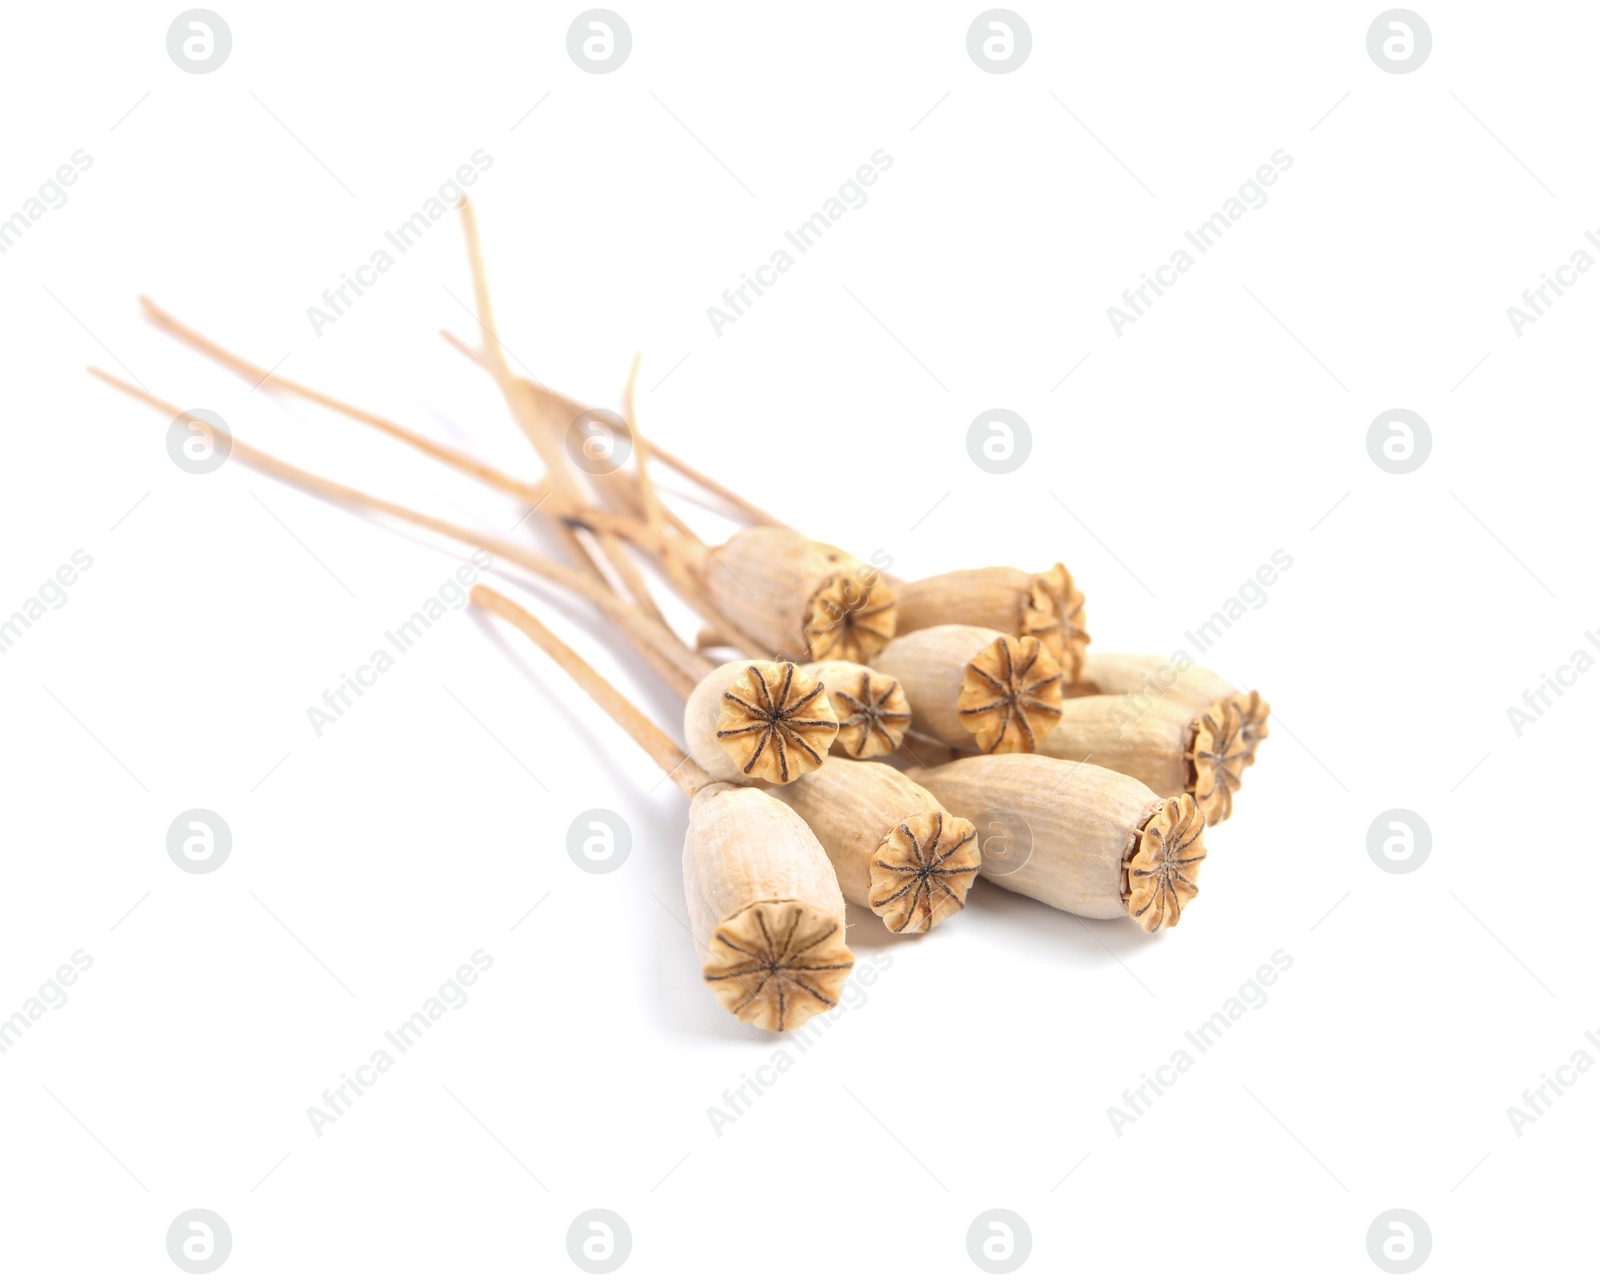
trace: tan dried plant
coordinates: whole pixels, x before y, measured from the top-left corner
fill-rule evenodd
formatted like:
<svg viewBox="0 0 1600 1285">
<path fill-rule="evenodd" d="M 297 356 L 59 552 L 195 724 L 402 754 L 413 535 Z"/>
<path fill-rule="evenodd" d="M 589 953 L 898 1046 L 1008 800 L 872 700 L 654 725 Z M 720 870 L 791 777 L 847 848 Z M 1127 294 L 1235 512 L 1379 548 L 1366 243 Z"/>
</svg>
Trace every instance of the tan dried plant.
<svg viewBox="0 0 1600 1285">
<path fill-rule="evenodd" d="M 1176 925 L 1198 890 L 1197 878 L 1205 853 L 1205 817 L 1187 792 L 1164 798 L 1133 778 L 1098 766 L 1033 755 L 970 757 L 928 769 L 912 768 L 907 774 L 953 812 L 970 817 L 980 833 L 1006 834 L 1009 848 L 1003 860 L 985 859 L 981 873 L 987 880 L 1069 912 L 1094 919 L 1134 918 L 1148 933 Z"/>
<path fill-rule="evenodd" d="M 1084 597 L 1065 566 L 1058 562 L 1046 572 L 1035 574 L 1005 566 L 955 571 L 897 585 L 898 608 L 897 630 L 903 634 L 939 625 L 956 624 L 981 626 L 1021 638 L 1037 638 L 1061 667 L 1069 683 L 1077 678 L 1090 638 L 1085 626 Z"/>
<path fill-rule="evenodd" d="M 780 794 L 811 828 L 830 857 L 845 899 L 878 915 L 891 932 L 927 932 L 962 909 L 981 864 L 973 824 L 943 808 L 931 793 L 891 766 L 833 757 L 823 766 Z"/>
<path fill-rule="evenodd" d="M 1037 638 L 1020 639 L 980 626 L 944 625 L 899 636 L 876 657 L 874 667 L 902 683 L 911 706 L 913 729 L 954 749 L 981 754 L 1035 753 L 1062 715 L 1062 670 Z"/>
<path fill-rule="evenodd" d="M 1238 710 L 1229 700 L 1222 700 L 1195 715 L 1190 708 L 1164 699 L 1131 704 L 1123 696 L 1088 696 L 1064 701 L 1062 718 L 1040 746 L 1041 752 L 1052 757 L 1085 761 L 1129 775 L 1161 794 L 1186 792 L 1194 796 L 1211 826 L 1227 819 L 1232 813 L 1234 792 L 1239 788 L 1248 752 L 1244 743 Z"/>
<path fill-rule="evenodd" d="M 682 872 L 692 934 L 702 950 L 702 977 L 720 1004 L 739 1019 L 770 1031 L 788 1031 L 836 1005 L 854 962 L 845 940 L 845 906 L 829 856 L 803 820 L 774 795 L 711 778 L 586 662 L 525 609 L 481 583 L 472 589 L 472 602 L 513 625 L 544 651 L 668 773 L 690 799 Z"/>
</svg>

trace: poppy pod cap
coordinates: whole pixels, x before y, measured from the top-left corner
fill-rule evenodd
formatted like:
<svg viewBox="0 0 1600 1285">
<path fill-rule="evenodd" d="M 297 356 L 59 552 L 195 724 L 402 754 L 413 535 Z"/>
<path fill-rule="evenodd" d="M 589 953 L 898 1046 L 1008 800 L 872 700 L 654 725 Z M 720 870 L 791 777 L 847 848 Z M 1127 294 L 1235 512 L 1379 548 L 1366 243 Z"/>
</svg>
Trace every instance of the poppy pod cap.
<svg viewBox="0 0 1600 1285">
<path fill-rule="evenodd" d="M 702 768 L 717 779 L 742 784 L 788 784 L 824 764 L 839 728 L 823 682 L 805 674 L 791 661 L 732 661 L 718 667 L 698 683 L 685 704 L 685 736 L 688 752 Z"/>
<path fill-rule="evenodd" d="M 824 683 L 835 715 L 839 722 L 839 733 L 833 744 L 833 751 L 855 759 L 881 758 L 892 754 L 899 749 L 912 720 L 910 705 L 899 680 L 863 665 L 841 661 L 828 661 L 801 666 L 801 672 Z"/>
</svg>

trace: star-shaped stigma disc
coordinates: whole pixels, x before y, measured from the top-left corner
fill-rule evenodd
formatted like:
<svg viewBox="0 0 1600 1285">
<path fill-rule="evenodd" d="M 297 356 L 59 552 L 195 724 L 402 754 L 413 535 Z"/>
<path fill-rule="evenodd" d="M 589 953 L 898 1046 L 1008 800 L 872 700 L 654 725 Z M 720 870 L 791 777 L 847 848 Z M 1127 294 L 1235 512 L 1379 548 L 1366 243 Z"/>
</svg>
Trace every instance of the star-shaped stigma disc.
<svg viewBox="0 0 1600 1285">
<path fill-rule="evenodd" d="M 1058 562 L 1047 572 L 1035 577 L 1024 599 L 1019 637 L 1038 637 L 1066 673 L 1068 681 L 1076 681 L 1090 640 L 1084 624 L 1085 596 L 1076 587 L 1072 577 L 1064 565 Z"/>
<path fill-rule="evenodd" d="M 749 662 L 723 692 L 716 737 L 741 773 L 777 784 L 784 784 L 821 765 L 839 729 L 824 684 L 801 675 L 791 662 Z"/>
<path fill-rule="evenodd" d="M 830 691 L 830 701 L 839 719 L 840 732 L 836 744 L 851 758 L 866 759 L 886 756 L 898 750 L 912 717 L 909 703 L 897 680 L 861 666 L 842 682 L 836 680 Z"/>
<path fill-rule="evenodd" d="M 1183 910 L 1198 892 L 1196 880 L 1206 853 L 1204 841 L 1205 817 L 1191 795 L 1184 794 L 1162 801 L 1136 836 L 1133 852 L 1123 860 L 1124 902 L 1128 912 L 1148 933 L 1177 924 Z"/>
<path fill-rule="evenodd" d="M 885 926 L 894 932 L 925 932 L 964 907 L 967 895 L 981 864 L 974 825 L 937 808 L 899 823 L 873 854 L 870 896 L 871 908 L 882 917 Z"/>
<path fill-rule="evenodd" d="M 1062 715 L 1062 668 L 1037 638 L 1019 639 L 1002 634 L 967 663 L 959 695 L 958 716 L 963 727 L 974 736 L 982 754 L 1035 752 L 1039 743 L 1054 729 Z"/>
<path fill-rule="evenodd" d="M 1214 703 L 1193 724 L 1192 745 L 1187 754 L 1191 761 L 1191 779 L 1189 790 L 1198 803 L 1208 824 L 1215 825 L 1231 816 L 1233 792 L 1240 788 L 1243 771 L 1253 754 L 1244 739 L 1242 718 L 1233 698 L 1229 697 Z"/>
<path fill-rule="evenodd" d="M 759 902 L 722 923 L 713 935 L 702 974 L 724 1009 L 765 1030 L 778 1032 L 797 1027 L 816 1014 L 835 1007 L 854 960 L 844 941 L 843 927 L 838 919 L 797 901 Z"/>
<path fill-rule="evenodd" d="M 864 567 L 860 573 L 838 573 L 830 576 L 816 592 L 808 605 L 805 629 L 812 661 L 839 660 L 865 664 L 895 636 L 897 609 L 896 596 L 873 567 Z"/>
<path fill-rule="evenodd" d="M 1241 739 L 1247 751 L 1241 767 L 1249 767 L 1254 763 L 1259 743 L 1268 736 L 1268 722 L 1270 714 L 1270 705 L 1260 696 L 1258 691 L 1253 690 L 1248 693 L 1236 693 L 1230 698 L 1239 711 L 1241 722 Z"/>
</svg>

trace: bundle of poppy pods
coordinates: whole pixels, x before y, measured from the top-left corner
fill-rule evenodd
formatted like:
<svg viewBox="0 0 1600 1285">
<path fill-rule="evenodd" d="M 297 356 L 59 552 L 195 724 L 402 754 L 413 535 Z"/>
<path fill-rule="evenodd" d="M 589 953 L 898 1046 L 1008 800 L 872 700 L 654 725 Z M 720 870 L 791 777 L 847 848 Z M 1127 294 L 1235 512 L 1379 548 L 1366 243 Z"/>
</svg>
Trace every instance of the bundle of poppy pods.
<svg viewBox="0 0 1600 1285">
<path fill-rule="evenodd" d="M 527 503 L 555 526 L 565 562 L 310 473 L 230 437 L 231 458 L 330 500 L 468 543 L 598 609 L 685 704 L 681 741 L 654 725 L 525 606 L 480 583 L 472 602 L 516 627 L 561 666 L 689 796 L 683 868 L 688 913 L 705 983 L 728 1012 L 767 1031 L 790 1030 L 837 1003 L 853 964 L 846 938 L 846 902 L 874 914 L 891 933 L 929 933 L 964 908 L 976 877 L 1074 914 L 1095 919 L 1131 918 L 1149 933 L 1174 927 L 1197 892 L 1207 826 L 1222 823 L 1267 731 L 1268 704 L 1184 658 L 1089 652 L 1083 595 L 1062 563 L 1040 572 L 993 566 L 904 581 L 788 526 L 641 434 L 629 375 L 620 415 L 587 408 L 512 372 L 495 332 L 475 220 L 463 203 L 481 343 L 452 342 L 492 376 L 547 472 L 529 484 L 392 421 L 277 375 L 228 351 L 145 300 L 154 324 L 262 388 L 309 400 L 404 442 L 439 462 Z M 709 549 L 651 486 L 653 467 L 669 467 L 729 508 L 743 525 L 721 546 Z M 692 643 L 670 628 L 639 563 L 651 563 L 704 626 Z M 571 447 L 600 433 L 615 467 L 573 469 Z M 93 374 L 180 421 L 184 411 L 97 370 Z"/>
</svg>

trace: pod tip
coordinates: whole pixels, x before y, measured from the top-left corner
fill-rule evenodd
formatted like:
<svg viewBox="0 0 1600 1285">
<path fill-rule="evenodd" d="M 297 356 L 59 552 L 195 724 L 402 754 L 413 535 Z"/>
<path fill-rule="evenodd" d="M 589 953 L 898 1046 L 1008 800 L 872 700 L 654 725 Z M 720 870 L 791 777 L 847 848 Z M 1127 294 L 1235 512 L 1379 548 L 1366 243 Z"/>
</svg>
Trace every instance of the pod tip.
<svg viewBox="0 0 1600 1285">
<path fill-rule="evenodd" d="M 874 852 L 871 864 L 870 907 L 893 933 L 919 933 L 928 931 L 963 908 L 969 891 L 982 862 L 973 824 L 937 808 L 899 822 Z"/>
<path fill-rule="evenodd" d="M 779 1032 L 795 1029 L 820 1012 L 835 1008 L 854 963 L 844 939 L 844 926 L 836 916 L 801 901 L 783 900 L 752 904 L 720 924 L 712 935 L 702 975 L 720 1004 L 735 1016 L 764 1030 Z"/>
<path fill-rule="evenodd" d="M 1123 860 L 1123 900 L 1128 914 L 1148 932 L 1176 925 L 1189 902 L 1197 895 L 1198 870 L 1206 855 L 1204 839 L 1205 817 L 1195 799 L 1187 793 L 1162 800 L 1137 833 L 1132 851 Z"/>
</svg>

